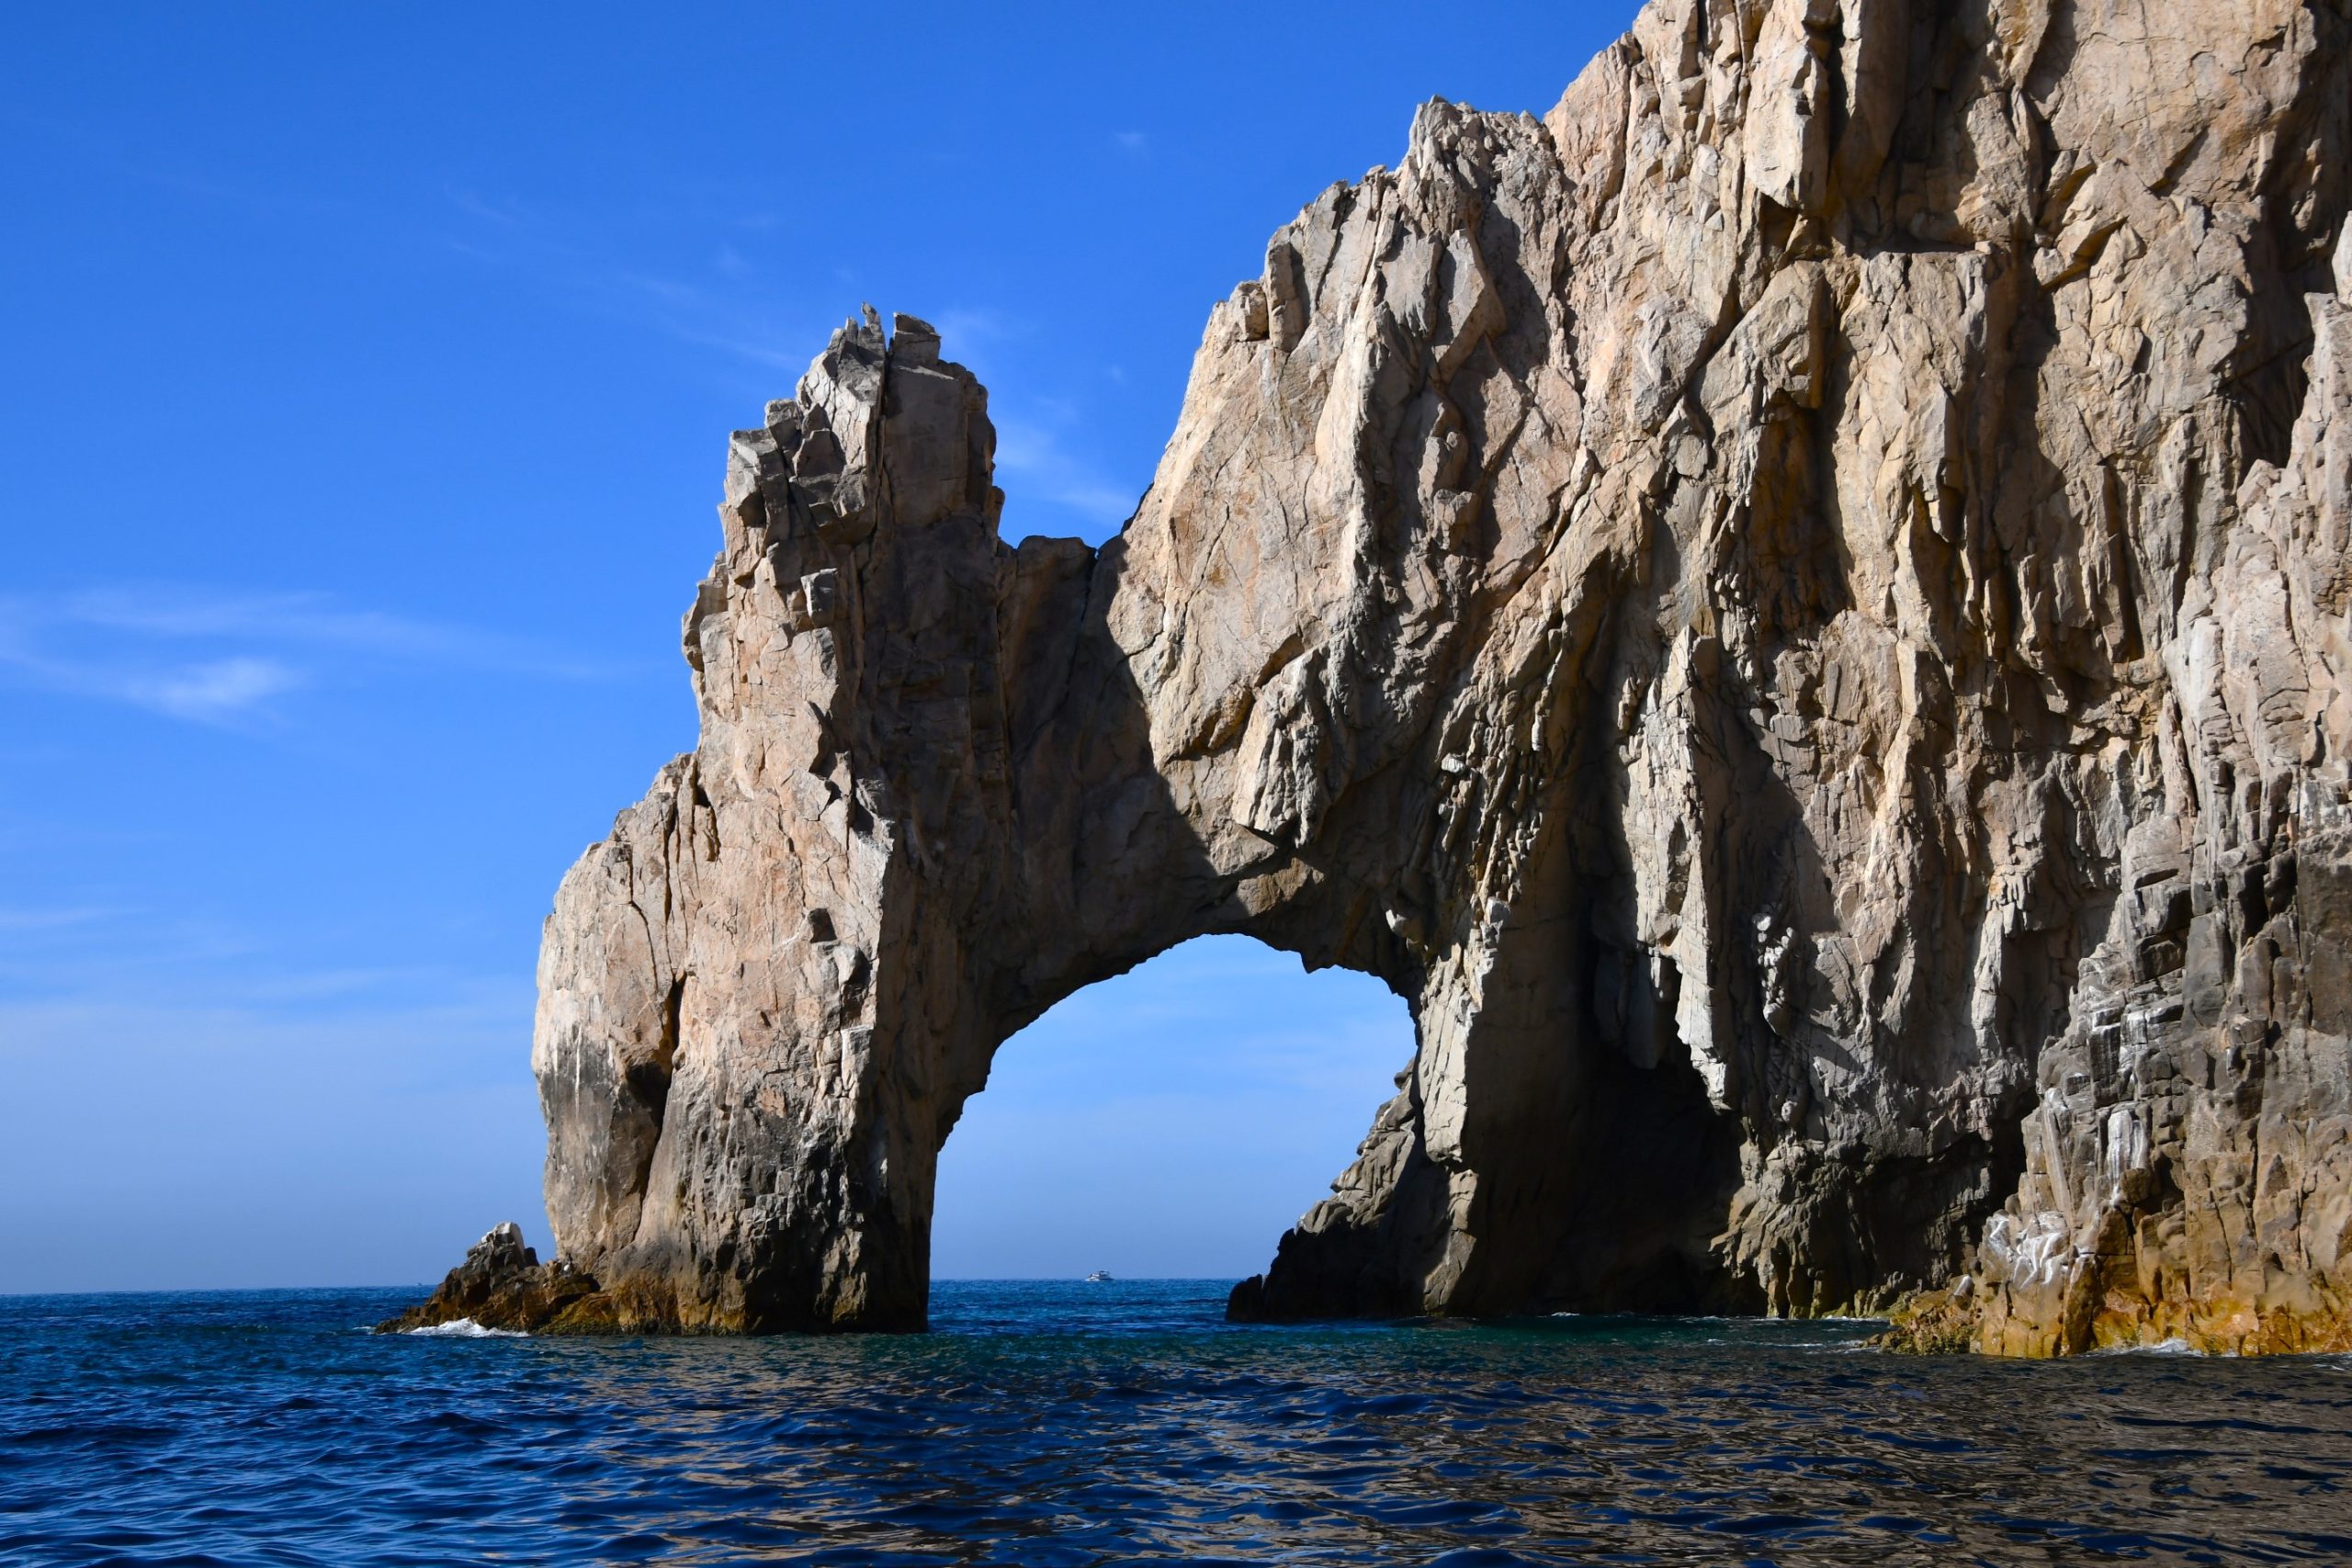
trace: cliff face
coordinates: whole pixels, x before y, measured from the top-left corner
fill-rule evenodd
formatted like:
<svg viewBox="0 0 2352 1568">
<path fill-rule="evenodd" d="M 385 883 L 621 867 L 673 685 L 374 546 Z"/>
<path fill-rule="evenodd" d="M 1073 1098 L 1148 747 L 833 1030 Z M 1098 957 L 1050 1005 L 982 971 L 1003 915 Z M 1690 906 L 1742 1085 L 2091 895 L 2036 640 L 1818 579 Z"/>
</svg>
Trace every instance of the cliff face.
<svg viewBox="0 0 2352 1568">
<path fill-rule="evenodd" d="M 1815 1313 L 1872 1308 L 1923 1289 L 1982 1347 L 2033 1353 L 2172 1336 L 2253 1348 L 2352 1343 L 2352 244 L 2339 245 L 2352 152 L 2352 23 L 2341 0 L 2189 0 L 2157 17 L 2122 0 L 1656 0 L 1543 120 L 1428 105 L 1400 165 L 1328 190 L 1270 243 L 1264 272 L 1212 311 L 1180 422 L 1140 511 L 1111 544 L 999 540 L 984 393 L 920 321 L 852 323 L 729 457 L 720 553 L 685 622 L 702 739 L 565 878 L 546 933 L 534 1059 L 550 1134 L 546 1192 L 569 1277 L 594 1276 L 595 1320 L 653 1328 L 914 1327 L 923 1323 L 935 1156 L 1001 1041 L 1063 997 L 1200 932 L 1236 931 L 1383 978 L 1413 1006 L 1419 1049 L 1352 1164 L 1234 1301 L 1241 1315 L 1647 1307 Z"/>
</svg>

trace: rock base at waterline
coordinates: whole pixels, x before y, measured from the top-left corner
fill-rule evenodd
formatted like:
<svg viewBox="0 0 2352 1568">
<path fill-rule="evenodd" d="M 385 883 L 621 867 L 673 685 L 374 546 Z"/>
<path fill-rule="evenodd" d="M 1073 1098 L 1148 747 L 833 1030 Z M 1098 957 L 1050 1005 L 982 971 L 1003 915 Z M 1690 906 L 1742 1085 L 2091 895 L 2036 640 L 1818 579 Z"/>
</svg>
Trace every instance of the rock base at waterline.
<svg viewBox="0 0 2352 1568">
<path fill-rule="evenodd" d="M 378 1333 L 404 1333 L 468 1322 L 481 1329 L 538 1333 L 595 1333 L 616 1328 L 609 1304 L 594 1279 L 559 1261 L 542 1265 L 515 1224 L 509 1221 L 493 1228 L 473 1246 L 429 1299 L 377 1325 Z"/>
</svg>

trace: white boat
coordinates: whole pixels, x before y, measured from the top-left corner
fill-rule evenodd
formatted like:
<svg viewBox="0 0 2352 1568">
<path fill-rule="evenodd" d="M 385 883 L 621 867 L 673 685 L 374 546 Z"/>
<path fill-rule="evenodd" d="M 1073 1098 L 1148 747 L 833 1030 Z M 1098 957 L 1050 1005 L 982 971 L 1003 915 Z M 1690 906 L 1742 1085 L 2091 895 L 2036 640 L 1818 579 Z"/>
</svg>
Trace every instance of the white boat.
<svg viewBox="0 0 2352 1568">
<path fill-rule="evenodd" d="M 1107 1271 L 1100 1270 L 1095 1270 L 1085 1276 L 1085 1282 L 1095 1283 L 1113 1282 L 1113 1278 Z"/>
</svg>

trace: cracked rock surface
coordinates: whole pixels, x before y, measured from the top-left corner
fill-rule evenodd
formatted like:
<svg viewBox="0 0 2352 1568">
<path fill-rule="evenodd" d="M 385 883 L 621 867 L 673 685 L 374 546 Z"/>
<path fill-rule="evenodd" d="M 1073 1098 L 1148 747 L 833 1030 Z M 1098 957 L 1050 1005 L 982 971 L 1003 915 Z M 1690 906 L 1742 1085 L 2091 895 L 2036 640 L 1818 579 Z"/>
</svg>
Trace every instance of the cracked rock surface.
<svg viewBox="0 0 2352 1568">
<path fill-rule="evenodd" d="M 545 935 L 534 1058 L 550 1136 L 546 1193 L 564 1266 L 597 1286 L 577 1320 L 658 1329 L 915 1328 L 923 1324 L 935 1156 L 1001 1041 L 1066 996 L 1201 932 L 1235 931 L 1382 978 L 1412 1006 L 1418 1049 L 1352 1163 L 1233 1300 L 1240 1316 L 1633 1309 L 1852 1313 L 1935 1292 L 1940 1342 L 2030 1354 L 2168 1338 L 2250 1350 L 2352 1344 L 2352 245 L 2341 243 L 2352 143 L 2352 22 L 2342 1 L 1655 0 L 1544 118 L 1426 105 L 1398 165 L 1327 190 L 1269 243 L 1263 271 L 1212 310 L 1177 427 L 1138 512 L 1109 544 L 1000 539 L 985 394 L 918 320 L 854 321 L 729 454 L 718 556 L 684 623 L 702 736 L 565 877 Z"/>
</svg>

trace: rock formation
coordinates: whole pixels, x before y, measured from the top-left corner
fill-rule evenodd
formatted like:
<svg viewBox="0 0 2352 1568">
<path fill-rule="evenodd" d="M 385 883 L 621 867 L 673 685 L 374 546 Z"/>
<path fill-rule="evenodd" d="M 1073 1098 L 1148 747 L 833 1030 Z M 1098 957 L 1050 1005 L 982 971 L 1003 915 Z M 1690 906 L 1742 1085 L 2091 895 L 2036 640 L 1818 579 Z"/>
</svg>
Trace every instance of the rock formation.
<svg viewBox="0 0 2352 1568">
<path fill-rule="evenodd" d="M 2345 244 L 2352 27 L 2344 0 L 1655 0 L 1544 119 L 1427 105 L 1400 164 L 1319 196 L 1209 320 L 1178 426 L 1137 513 L 1109 544 L 999 539 L 984 393 L 920 321 L 854 322 L 729 455 L 719 554 L 684 623 L 702 736 L 565 878 L 545 935 L 534 1058 L 550 1135 L 546 1194 L 565 1263 L 601 1286 L 593 1311 L 628 1327 L 741 1330 L 921 1326 L 935 1156 L 1001 1040 L 1064 997 L 1200 932 L 1234 931 L 1382 978 L 1412 1006 L 1418 1050 L 1352 1164 L 1233 1300 L 1238 1316 L 1644 1308 L 1819 1313 L 1876 1309 L 1928 1291 L 1948 1340 L 2030 1354 L 2172 1337 L 2247 1349 L 2352 1343 L 2352 244 Z"/>
<path fill-rule="evenodd" d="M 554 1332 L 600 1332 L 616 1325 L 601 1310 L 605 1301 L 595 1280 L 573 1269 L 561 1260 L 543 1266 L 516 1224 L 510 1222 L 496 1226 L 475 1244 L 431 1297 L 376 1326 L 379 1333 L 412 1332 L 454 1323 L 469 1323 L 486 1330 Z"/>
</svg>

